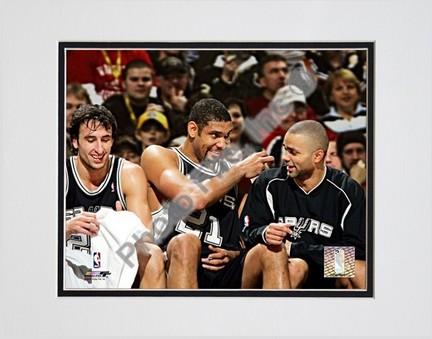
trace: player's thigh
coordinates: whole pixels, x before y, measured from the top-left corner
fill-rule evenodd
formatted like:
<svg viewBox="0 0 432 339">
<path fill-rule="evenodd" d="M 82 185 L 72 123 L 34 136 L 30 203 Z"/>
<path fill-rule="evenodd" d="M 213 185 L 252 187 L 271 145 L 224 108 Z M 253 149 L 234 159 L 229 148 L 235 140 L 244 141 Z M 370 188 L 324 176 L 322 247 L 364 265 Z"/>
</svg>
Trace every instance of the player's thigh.
<svg viewBox="0 0 432 339">
<path fill-rule="evenodd" d="M 244 261 L 244 265 L 243 270 L 247 270 L 249 272 L 254 273 L 254 272 L 258 274 L 258 273 L 262 271 L 262 264 L 261 260 L 265 245 L 261 244 L 259 244 L 247 251 Z"/>
<path fill-rule="evenodd" d="M 308 276 L 309 272 L 309 267 L 306 261 L 300 258 L 289 258 L 288 263 L 288 265 L 290 280 L 292 288 L 297 288 L 301 287 L 306 280 Z"/>
</svg>

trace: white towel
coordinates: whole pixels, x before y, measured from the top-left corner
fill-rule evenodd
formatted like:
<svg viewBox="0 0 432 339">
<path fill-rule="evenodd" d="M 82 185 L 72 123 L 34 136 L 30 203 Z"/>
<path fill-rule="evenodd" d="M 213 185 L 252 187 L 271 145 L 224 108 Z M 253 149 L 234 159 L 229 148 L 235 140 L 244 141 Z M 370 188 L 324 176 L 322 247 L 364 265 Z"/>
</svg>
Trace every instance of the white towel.
<svg viewBox="0 0 432 339">
<path fill-rule="evenodd" d="M 96 213 L 96 217 L 100 224 L 99 234 L 91 239 L 91 254 L 84 253 L 72 250 L 66 250 L 66 262 L 68 266 L 66 270 L 66 288 L 97 288 L 101 289 L 106 288 L 130 288 L 135 278 L 138 268 L 138 259 L 134 245 L 144 232 L 148 232 L 148 230 L 134 213 L 129 211 L 115 211 L 109 208 L 102 208 Z"/>
</svg>

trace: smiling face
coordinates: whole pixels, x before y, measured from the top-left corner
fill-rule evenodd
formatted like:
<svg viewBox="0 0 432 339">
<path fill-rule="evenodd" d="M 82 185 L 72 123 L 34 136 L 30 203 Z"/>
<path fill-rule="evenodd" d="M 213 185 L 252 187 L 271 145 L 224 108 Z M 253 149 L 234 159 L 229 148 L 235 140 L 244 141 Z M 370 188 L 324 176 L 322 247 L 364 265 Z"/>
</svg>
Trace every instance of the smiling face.
<svg viewBox="0 0 432 339">
<path fill-rule="evenodd" d="M 124 83 L 125 91 L 129 96 L 133 100 L 137 101 L 141 101 L 145 100 L 149 97 L 153 82 L 152 73 L 151 69 L 146 67 L 140 68 L 130 68 L 127 73 Z"/>
<path fill-rule="evenodd" d="M 300 134 L 296 134 L 286 133 L 284 140 L 284 145 L 285 153 L 283 159 L 287 165 L 287 169 L 288 175 L 292 178 L 297 178 L 301 180 L 304 180 L 308 178 L 312 175 L 314 168 L 314 153 L 309 144 L 307 139 L 304 135 Z"/>
<path fill-rule="evenodd" d="M 232 123 L 229 121 L 218 122 L 220 121 L 211 121 L 199 132 L 198 125 L 194 122 L 189 122 L 188 127 L 189 134 L 193 139 L 192 145 L 195 156 L 200 163 L 204 160 L 218 160 L 222 154 L 222 152 L 230 142 L 230 134 L 232 130 Z"/>
<path fill-rule="evenodd" d="M 78 139 L 74 138 L 71 140 L 75 149 L 78 149 L 78 161 L 82 163 L 88 170 L 100 170 L 108 167 L 109 163 L 109 155 L 113 144 L 112 131 L 111 129 L 108 130 L 98 121 L 91 120 L 87 123 L 83 123 L 80 127 Z"/>
<path fill-rule="evenodd" d="M 354 113 L 357 103 L 359 100 L 359 96 L 358 89 L 355 83 L 351 82 L 352 81 L 347 81 L 341 78 L 337 78 L 339 79 L 335 79 L 331 92 L 330 99 L 336 106 L 339 110 L 340 109 L 345 112 L 349 112 Z"/>
<path fill-rule="evenodd" d="M 235 142 L 239 141 L 244 129 L 244 118 L 243 113 L 240 106 L 236 104 L 232 104 L 227 107 L 227 108 L 232 120 L 232 131 L 230 135 L 230 141 Z"/>
</svg>

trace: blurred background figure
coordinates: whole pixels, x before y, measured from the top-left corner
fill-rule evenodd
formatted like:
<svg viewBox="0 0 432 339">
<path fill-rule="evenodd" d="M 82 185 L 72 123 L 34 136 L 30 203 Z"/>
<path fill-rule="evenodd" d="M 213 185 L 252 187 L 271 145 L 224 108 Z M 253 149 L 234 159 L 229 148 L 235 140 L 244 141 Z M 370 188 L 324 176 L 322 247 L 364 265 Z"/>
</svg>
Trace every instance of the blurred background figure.
<svg viewBox="0 0 432 339">
<path fill-rule="evenodd" d="M 120 135 L 114 139 L 114 141 L 111 153 L 118 156 L 123 158 L 136 164 L 140 164 L 140 158 L 142 150 L 138 142 L 132 137 L 128 135 Z"/>
<path fill-rule="evenodd" d="M 121 81 L 121 74 L 126 64 L 132 60 L 139 59 L 143 60 L 150 65 L 152 65 L 151 58 L 146 50 L 99 49 L 97 50 L 68 50 L 66 53 L 66 62 L 67 70 L 66 79 L 67 83 L 78 82 L 84 85 L 91 95 L 92 102 L 96 104 L 100 104 L 113 94 L 122 92 Z"/>
<path fill-rule="evenodd" d="M 257 116 L 263 109 L 267 108 L 269 104 L 279 89 L 286 85 L 288 74 L 288 64 L 286 60 L 282 55 L 276 54 L 269 54 L 260 61 L 257 70 L 257 81 L 261 89 L 261 94 L 257 96 L 246 99 L 246 105 L 250 116 L 253 117 Z"/>
<path fill-rule="evenodd" d="M 361 101 L 361 93 L 360 82 L 354 74 L 350 70 L 344 69 L 340 69 L 330 74 L 325 87 L 326 96 L 330 105 L 330 111 L 322 117 L 322 121 L 327 131 L 330 140 L 335 140 L 340 133 L 351 131 L 358 131 L 366 134 L 366 127 L 367 123 L 366 118 L 367 113 L 365 105 Z"/>
<path fill-rule="evenodd" d="M 247 115 L 247 110 L 243 100 L 236 98 L 228 98 L 223 103 L 231 116 L 233 128 L 230 135 L 230 143 L 224 151 L 224 157 L 231 163 L 236 163 L 244 159 L 251 154 L 261 150 L 259 146 L 253 143 L 244 132 L 245 130 L 245 118 Z"/>
<path fill-rule="evenodd" d="M 273 156 L 275 159 L 271 167 L 278 167 L 282 165 L 284 153 L 283 140 L 286 133 L 290 127 L 299 121 L 308 120 L 307 106 L 306 98 L 303 92 L 298 88 L 292 85 L 288 85 L 281 88 L 271 102 L 274 103 L 273 110 L 277 112 L 279 123 L 276 127 L 264 140 L 261 147 L 266 150 L 268 154 Z"/>
<path fill-rule="evenodd" d="M 69 83 L 66 88 L 66 156 L 70 156 L 73 155 L 73 148 L 71 142 L 69 130 L 71 126 L 72 117 L 74 112 L 83 104 L 92 104 L 89 94 L 85 88 L 79 83 Z"/>
<path fill-rule="evenodd" d="M 181 59 L 174 56 L 169 56 L 160 60 L 159 60 L 155 67 L 157 78 L 158 89 L 157 90 L 157 96 L 162 102 L 166 106 L 172 109 L 177 114 L 184 115 L 187 102 L 190 91 L 190 79 L 191 75 L 189 65 Z"/>
<path fill-rule="evenodd" d="M 338 155 L 337 150 L 336 141 L 332 140 L 334 141 L 329 141 L 329 145 L 328 147 L 325 161 L 326 165 L 332 168 L 337 169 L 341 171 L 344 171 L 340 157 Z"/>
<path fill-rule="evenodd" d="M 138 121 L 136 133 L 136 137 L 141 143 L 141 147 L 143 151 L 150 145 L 157 145 L 166 146 L 170 138 L 170 131 L 168 121 L 165 115 L 157 109 L 151 107 L 142 115 L 141 115 Z"/>
<path fill-rule="evenodd" d="M 364 188 L 366 188 L 366 138 L 364 134 L 360 132 L 353 131 L 340 134 L 336 142 L 337 144 L 337 152 L 342 162 L 342 165 L 345 171 Z"/>
<path fill-rule="evenodd" d="M 224 53 L 216 56 L 214 63 L 203 68 L 196 76 L 194 80 L 194 91 L 197 91 L 208 88 L 208 92 L 216 99 L 222 101 L 234 97 L 244 99 L 246 94 L 244 90 L 244 83 L 241 82 L 239 76 L 244 70 L 257 63 L 255 57 L 246 51 L 224 51 Z"/>
<path fill-rule="evenodd" d="M 109 109 L 116 119 L 117 125 L 118 135 L 126 134 L 134 136 L 139 117 L 146 111 L 147 107 L 150 103 L 157 104 L 162 104 L 156 99 L 150 97 L 153 84 L 153 69 L 148 63 L 143 60 L 138 59 L 127 63 L 122 73 L 121 86 L 122 92 L 111 95 L 108 99 L 103 102 L 103 105 Z"/>
</svg>

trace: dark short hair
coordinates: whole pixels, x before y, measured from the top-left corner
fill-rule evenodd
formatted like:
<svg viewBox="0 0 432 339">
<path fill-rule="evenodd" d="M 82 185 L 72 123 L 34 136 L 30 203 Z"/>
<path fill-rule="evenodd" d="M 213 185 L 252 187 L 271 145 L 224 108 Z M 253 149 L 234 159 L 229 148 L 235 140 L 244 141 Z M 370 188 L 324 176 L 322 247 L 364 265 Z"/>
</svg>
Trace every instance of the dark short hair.
<svg viewBox="0 0 432 339">
<path fill-rule="evenodd" d="M 350 131 L 346 132 L 340 133 L 336 140 L 336 144 L 338 156 L 342 158 L 345 146 L 351 143 L 358 143 L 362 144 L 365 148 L 366 150 L 366 139 L 365 135 L 361 132 L 357 131 Z"/>
<path fill-rule="evenodd" d="M 228 109 L 230 106 L 235 105 L 239 106 L 242 113 L 242 115 L 245 119 L 248 115 L 248 112 L 247 107 L 244 100 L 234 97 L 231 97 L 224 99 L 223 103 L 226 108 Z"/>
<path fill-rule="evenodd" d="M 313 151 L 320 149 L 326 153 L 328 148 L 329 141 L 327 133 L 325 127 L 320 122 L 313 120 L 303 120 L 296 123 L 289 128 L 287 133 L 292 134 L 302 135 L 307 137 L 309 141 L 309 148 Z"/>
<path fill-rule="evenodd" d="M 132 69 L 137 68 L 141 69 L 142 68 L 147 68 L 153 71 L 153 67 L 143 60 L 139 59 L 135 59 L 127 63 L 125 67 L 122 72 L 122 79 L 125 81 L 129 70 Z"/>
<path fill-rule="evenodd" d="M 189 117 L 189 122 L 193 121 L 198 125 L 199 131 L 197 132 L 201 133 L 202 129 L 207 126 L 210 121 L 225 122 L 232 121 L 229 113 L 225 106 L 218 100 L 213 98 L 204 98 L 195 103 L 191 110 Z"/>
<path fill-rule="evenodd" d="M 96 105 L 84 104 L 79 107 L 73 114 L 71 123 L 70 132 L 71 139 L 77 138 L 78 140 L 80 127 L 84 124 L 88 125 L 90 121 L 99 122 L 98 127 L 100 123 L 108 130 L 112 130 L 112 136 L 114 137 L 117 129 L 117 125 L 116 120 L 111 112 L 105 107 L 100 105 Z"/>
<path fill-rule="evenodd" d="M 124 135 L 119 135 L 115 140 L 112 147 L 111 152 L 113 154 L 119 154 L 125 150 L 130 150 L 134 152 L 139 155 L 140 155 L 142 151 L 141 148 L 140 144 L 135 140 L 135 138 L 129 135 L 123 134 Z"/>
<path fill-rule="evenodd" d="M 265 65 L 270 62 L 279 61 L 285 62 L 288 68 L 288 63 L 287 59 L 283 56 L 279 54 L 269 54 L 265 56 L 260 60 L 257 70 L 257 73 L 259 78 L 263 77 L 264 73 L 263 72 Z"/>
<path fill-rule="evenodd" d="M 171 74 L 175 73 L 180 74 L 188 74 L 189 72 L 188 66 L 184 61 L 177 57 L 173 56 L 168 56 L 159 61 L 155 63 L 155 67 L 157 75 L 165 76 Z"/>
</svg>

